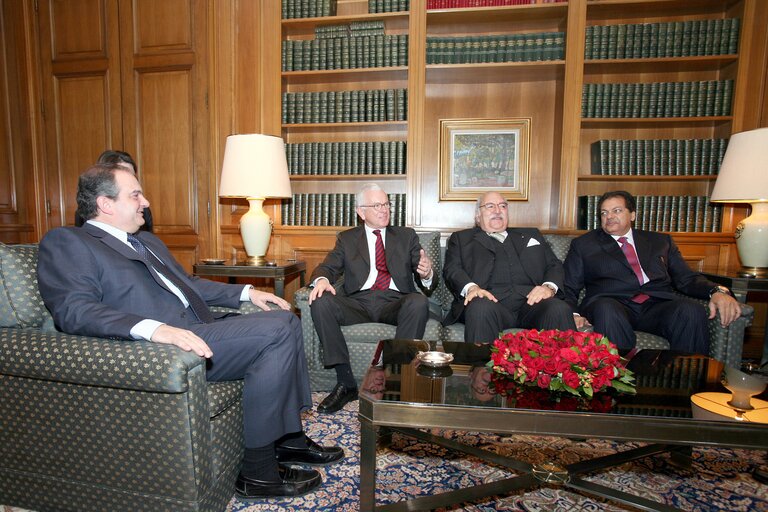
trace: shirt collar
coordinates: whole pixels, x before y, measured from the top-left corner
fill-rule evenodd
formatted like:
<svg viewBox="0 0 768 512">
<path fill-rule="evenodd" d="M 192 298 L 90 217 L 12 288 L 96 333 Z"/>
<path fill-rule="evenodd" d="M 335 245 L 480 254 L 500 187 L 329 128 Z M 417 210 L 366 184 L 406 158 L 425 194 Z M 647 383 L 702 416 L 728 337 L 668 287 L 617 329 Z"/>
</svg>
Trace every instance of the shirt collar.
<svg viewBox="0 0 768 512">
<path fill-rule="evenodd" d="M 127 234 L 126 232 L 106 223 L 94 220 L 87 220 L 86 222 L 99 228 L 113 236 L 124 243 L 130 246 L 127 239 Z"/>
</svg>

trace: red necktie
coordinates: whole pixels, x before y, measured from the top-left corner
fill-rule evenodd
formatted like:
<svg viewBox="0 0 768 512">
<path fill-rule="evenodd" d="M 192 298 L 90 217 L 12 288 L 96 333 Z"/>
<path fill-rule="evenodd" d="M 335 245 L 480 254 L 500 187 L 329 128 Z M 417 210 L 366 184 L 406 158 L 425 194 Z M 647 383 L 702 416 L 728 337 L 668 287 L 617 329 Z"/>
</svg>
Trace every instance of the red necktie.
<svg viewBox="0 0 768 512">
<path fill-rule="evenodd" d="M 621 245 L 622 250 L 637 278 L 641 287 L 644 283 L 642 272 L 636 252 L 633 246 L 628 241 L 626 237 L 619 237 L 618 241 Z M 638 293 L 630 299 L 636 303 L 641 304 L 647 300 L 649 296 L 643 293 Z"/>
<path fill-rule="evenodd" d="M 375 248 L 375 265 L 378 272 L 377 276 L 371 288 L 373 290 L 388 290 L 391 280 L 391 276 L 387 269 L 385 251 L 380 229 L 372 231 L 376 237 Z"/>
</svg>

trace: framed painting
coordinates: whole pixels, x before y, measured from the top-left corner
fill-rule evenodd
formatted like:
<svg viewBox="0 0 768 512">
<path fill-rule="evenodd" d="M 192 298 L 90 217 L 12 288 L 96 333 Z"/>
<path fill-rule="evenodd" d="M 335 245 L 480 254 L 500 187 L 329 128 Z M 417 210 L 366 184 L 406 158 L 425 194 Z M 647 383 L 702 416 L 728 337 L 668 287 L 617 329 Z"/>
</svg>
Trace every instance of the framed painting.
<svg viewBox="0 0 768 512">
<path fill-rule="evenodd" d="M 530 137 L 531 118 L 512 118 L 508 119 L 440 119 L 440 200 L 459 201 L 474 200 L 483 193 L 493 191 L 500 192 L 507 200 L 528 200 Z"/>
</svg>

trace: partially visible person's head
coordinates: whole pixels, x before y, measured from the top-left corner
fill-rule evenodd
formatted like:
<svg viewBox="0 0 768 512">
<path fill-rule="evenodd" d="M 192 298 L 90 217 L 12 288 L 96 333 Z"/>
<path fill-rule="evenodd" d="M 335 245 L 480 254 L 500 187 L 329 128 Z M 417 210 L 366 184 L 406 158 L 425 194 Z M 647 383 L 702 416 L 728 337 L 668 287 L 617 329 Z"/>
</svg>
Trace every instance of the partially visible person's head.
<svg viewBox="0 0 768 512">
<path fill-rule="evenodd" d="M 80 175 L 78 183 L 77 198 L 77 210 L 85 220 L 96 220 L 110 225 L 129 233 L 135 233 L 145 222 L 143 212 L 150 204 L 144 196 L 140 185 L 133 172 L 119 163 L 110 164 L 95 164 Z"/>
<path fill-rule="evenodd" d="M 476 225 L 486 232 L 498 232 L 505 231 L 508 226 L 508 203 L 499 192 L 487 192 L 478 198 L 476 205 L 475 220 Z"/>
<path fill-rule="evenodd" d="M 106 150 L 98 157 L 97 163 L 104 164 L 123 164 L 138 175 L 138 168 L 134 160 L 129 153 L 118 150 Z"/>
<path fill-rule="evenodd" d="M 360 389 L 361 393 L 378 400 L 382 398 L 386 389 L 386 373 L 383 368 L 375 366 L 370 366 L 363 379 L 362 384 Z"/>
<path fill-rule="evenodd" d="M 614 191 L 607 192 L 601 196 L 598 207 L 602 229 L 608 234 L 616 236 L 622 236 L 627 234 L 631 229 L 632 222 L 635 220 L 636 212 L 635 199 L 631 194 L 625 191 Z"/>
<path fill-rule="evenodd" d="M 389 225 L 391 208 L 388 195 L 380 186 L 374 183 L 370 183 L 363 186 L 356 196 L 357 204 L 356 212 L 366 225 L 373 229 L 384 229 Z"/>
<path fill-rule="evenodd" d="M 490 370 L 484 366 L 477 367 L 473 367 L 470 371 L 470 384 L 472 395 L 475 399 L 483 402 L 487 402 L 495 397 L 495 394 L 490 386 L 491 378 Z"/>
</svg>

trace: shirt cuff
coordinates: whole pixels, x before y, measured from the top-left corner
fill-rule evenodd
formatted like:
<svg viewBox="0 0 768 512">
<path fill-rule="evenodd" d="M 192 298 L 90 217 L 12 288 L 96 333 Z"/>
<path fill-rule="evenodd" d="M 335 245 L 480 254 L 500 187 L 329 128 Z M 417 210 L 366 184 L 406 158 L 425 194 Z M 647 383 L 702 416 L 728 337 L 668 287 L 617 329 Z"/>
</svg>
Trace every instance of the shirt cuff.
<svg viewBox="0 0 768 512">
<path fill-rule="evenodd" d="M 314 288 L 321 279 L 325 279 L 325 280 L 329 281 L 329 279 L 323 276 L 321 276 L 317 278 L 310 284 L 310 288 Z"/>
<path fill-rule="evenodd" d="M 470 282 L 463 288 L 460 294 L 462 297 L 466 297 L 466 295 L 468 291 L 469 288 L 473 286 L 476 286 L 476 283 L 472 282 Z"/>
<path fill-rule="evenodd" d="M 541 284 L 544 285 L 550 285 L 554 288 L 555 296 L 559 290 L 559 288 L 555 283 L 548 281 L 545 282 Z"/>
<path fill-rule="evenodd" d="M 250 301 L 250 297 L 249 293 L 252 288 L 253 288 L 252 285 L 245 285 L 241 293 L 240 300 L 242 302 Z"/>
<path fill-rule="evenodd" d="M 133 326 L 130 331 L 132 337 L 137 340 L 141 339 L 151 341 L 152 336 L 154 333 L 163 323 L 155 320 L 145 319 Z"/>
</svg>

